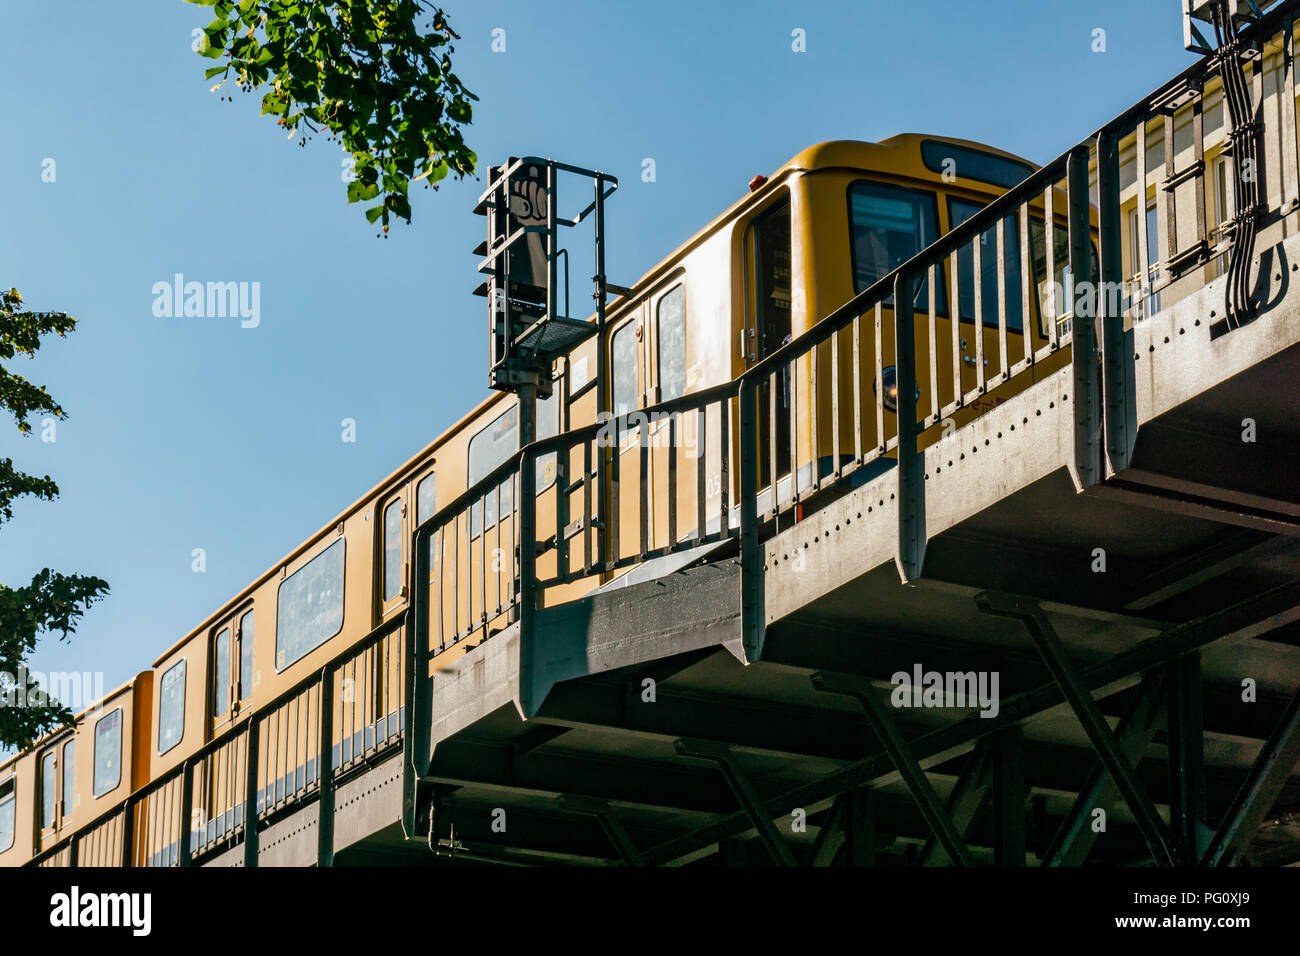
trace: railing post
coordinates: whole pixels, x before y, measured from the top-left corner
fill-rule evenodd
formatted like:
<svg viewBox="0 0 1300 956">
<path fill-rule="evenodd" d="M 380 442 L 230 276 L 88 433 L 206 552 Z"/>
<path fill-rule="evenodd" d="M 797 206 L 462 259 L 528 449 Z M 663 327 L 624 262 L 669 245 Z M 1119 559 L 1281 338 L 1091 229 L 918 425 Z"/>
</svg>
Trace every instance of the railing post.
<svg viewBox="0 0 1300 956">
<path fill-rule="evenodd" d="M 1118 140 L 1114 131 L 1108 128 L 1097 137 L 1100 283 L 1097 299 L 1101 311 L 1102 335 L 1102 417 L 1105 435 L 1106 475 L 1113 475 L 1129 467 L 1136 436 L 1134 337 L 1132 329 L 1125 331 L 1123 309 L 1123 275 L 1120 216 Z M 1145 118 L 1139 118 L 1139 124 L 1145 124 Z M 1140 289 L 1133 294 L 1141 297 Z"/>
<path fill-rule="evenodd" d="M 1074 453 L 1075 479 L 1079 492 L 1096 484 L 1100 479 L 1102 422 L 1100 413 L 1097 382 L 1098 376 L 1095 325 L 1095 308 L 1096 296 L 1091 265 L 1091 238 L 1088 172 L 1089 148 L 1085 142 L 1071 150 L 1068 161 L 1068 228 L 1070 272 L 1073 284 L 1072 309 L 1072 339 L 1073 399 L 1075 410 L 1075 444 Z"/>
<path fill-rule="evenodd" d="M 318 821 L 318 867 L 332 867 L 334 858 L 334 827 L 335 795 L 332 745 L 333 733 L 333 668 L 327 665 L 322 671 L 320 686 L 320 711 L 318 768 L 319 778 Z"/>
<path fill-rule="evenodd" d="M 413 543 L 412 580 L 409 586 L 409 607 L 404 639 L 406 684 L 404 695 L 405 709 L 403 776 L 403 830 L 408 839 L 417 836 L 416 816 L 418 781 L 427 771 L 430 758 L 428 742 L 432 716 L 428 671 L 429 647 L 428 643 L 430 602 L 427 597 L 432 529 L 425 529 L 414 534 Z"/>
<path fill-rule="evenodd" d="M 742 636 L 747 660 L 752 663 L 761 658 L 765 629 L 764 585 L 762 551 L 759 535 L 758 505 L 759 461 L 759 432 L 756 384 L 749 376 L 742 376 L 739 390 L 739 438 L 740 470 L 739 481 Z M 724 513 L 721 518 L 723 531 L 729 520 Z M 775 502 L 776 478 L 774 474 L 772 484 Z"/>
<path fill-rule="evenodd" d="M 248 719 L 246 754 L 246 773 L 244 825 L 244 867 L 249 868 L 258 866 L 258 818 L 257 799 L 258 793 L 259 733 L 259 716 L 255 714 Z"/>
<path fill-rule="evenodd" d="M 192 851 L 191 842 L 193 822 L 193 765 L 187 760 L 182 764 L 181 775 L 181 813 L 178 821 L 179 837 L 179 866 L 190 867 L 192 860 Z"/>
<path fill-rule="evenodd" d="M 79 839 L 78 835 L 74 833 L 69 839 L 68 866 L 74 868 L 79 866 Z"/>
<path fill-rule="evenodd" d="M 519 549 L 519 576 L 517 598 L 520 629 L 520 666 L 519 674 L 521 703 L 525 718 L 535 714 L 542 700 L 535 700 L 534 669 L 532 665 L 534 628 L 536 605 L 536 562 L 537 554 L 536 531 L 536 455 L 530 446 L 524 448 L 520 458 L 519 487 L 517 501 L 517 514 Z"/>
<path fill-rule="evenodd" d="M 913 298 L 913 276 L 901 270 L 896 276 L 894 285 L 895 357 L 897 392 L 896 404 L 898 424 L 898 568 L 901 579 L 905 584 L 922 576 L 926 543 L 925 514 L 924 458 L 918 449 L 918 430 L 916 418 L 917 387 Z M 875 401 L 883 401 L 883 383 Z"/>
<path fill-rule="evenodd" d="M 128 796 L 123 805 L 123 820 L 121 844 L 121 867 L 134 867 L 133 843 L 134 839 L 135 804 L 133 797 Z"/>
</svg>

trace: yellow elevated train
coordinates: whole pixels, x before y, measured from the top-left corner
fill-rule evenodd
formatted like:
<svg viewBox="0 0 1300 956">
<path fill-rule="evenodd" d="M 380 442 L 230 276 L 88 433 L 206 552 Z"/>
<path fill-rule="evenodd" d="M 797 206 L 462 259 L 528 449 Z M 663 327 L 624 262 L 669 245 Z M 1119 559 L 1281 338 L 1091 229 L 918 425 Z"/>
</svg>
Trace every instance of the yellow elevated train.
<svg viewBox="0 0 1300 956">
<path fill-rule="evenodd" d="M 485 400 L 163 653 L 145 670 L 67 728 L 0 766 L 0 865 L 22 865 L 98 819 L 355 645 L 358 651 L 317 693 L 334 695 L 332 765 L 342 768 L 396 742 L 403 719 L 405 680 L 394 626 L 409 605 L 412 530 L 501 467 L 519 449 L 517 399 L 501 392 Z M 837 141 L 809 147 L 766 178 L 654 268 L 608 308 L 605 330 L 555 363 L 556 388 L 538 407 L 539 439 L 598 422 L 597 350 L 604 350 L 608 407 L 619 416 L 730 382 L 1032 173 L 1032 163 L 975 142 L 902 134 L 880 143 Z M 1055 349 L 1060 314 L 1050 294 L 1067 261 L 1064 200 L 1049 212 L 1042 197 L 952 259 L 952 269 L 928 275 L 917 292 L 918 354 L 933 357 L 930 374 L 918 374 L 919 410 L 939 410 L 974 392 L 950 414 L 957 425 L 1062 365 L 1068 348 Z M 537 463 L 537 513 L 549 517 L 552 546 L 536 558 L 545 604 L 560 602 L 608 585 L 650 553 L 695 534 L 701 519 L 717 529 L 739 497 L 735 474 L 724 469 L 718 416 L 648 421 L 613 435 L 609 454 L 623 490 L 608 528 L 564 520 L 579 498 L 611 491 L 593 487 L 593 467 L 577 448 L 540 457 Z M 180 781 L 150 791 L 131 817 L 77 842 L 80 865 L 169 865 L 218 847 L 242 826 L 250 797 L 263 813 L 317 783 L 318 726 L 307 706 L 281 708 L 263 727 L 252 786 L 246 786 L 247 743 L 208 753 L 186 793 Z M 796 363 L 759 396 L 765 419 L 760 486 L 769 503 L 793 500 L 869 446 L 885 447 L 896 433 L 893 323 L 876 315 L 855 341 L 826 342 L 818 369 Z M 504 483 L 440 527 L 430 557 L 432 670 L 444 667 L 505 624 L 515 568 L 514 481 Z M 864 384 L 851 401 L 834 401 L 820 375 L 853 376 Z M 704 449 L 688 469 L 669 451 L 672 446 Z M 592 540 L 604 547 L 607 563 L 593 573 Z M 71 863 L 66 851 L 43 862 Z"/>
</svg>

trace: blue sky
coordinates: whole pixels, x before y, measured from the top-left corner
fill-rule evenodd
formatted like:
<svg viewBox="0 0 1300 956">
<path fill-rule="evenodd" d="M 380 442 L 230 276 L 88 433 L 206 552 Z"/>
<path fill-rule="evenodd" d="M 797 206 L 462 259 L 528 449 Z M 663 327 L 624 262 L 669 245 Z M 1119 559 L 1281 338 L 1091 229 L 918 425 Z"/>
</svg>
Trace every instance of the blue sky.
<svg viewBox="0 0 1300 956">
<path fill-rule="evenodd" d="M 29 472 L 53 475 L 63 491 L 57 503 L 20 502 L 0 533 L 0 582 L 20 586 L 42 567 L 98 574 L 113 586 L 69 644 L 47 637 L 33 660 L 39 670 L 101 671 L 110 688 L 150 665 L 159 653 L 487 395 L 483 300 L 471 295 L 484 220 L 470 213 L 483 184 L 471 180 L 413 194 L 414 222 L 381 241 L 343 194 L 339 148 L 321 139 L 299 149 L 258 112 L 258 96 L 236 93 L 231 104 L 210 93 L 190 35 L 211 13 L 178 0 L 0 0 L 0 189 L 0 285 L 18 287 L 32 308 L 68 310 L 79 319 L 79 330 L 14 369 L 49 388 L 70 415 L 49 443 L 0 421 L 0 452 Z M 805 146 L 828 139 L 882 139 L 899 132 L 927 132 L 984 141 L 1041 162 L 1056 156 L 1194 60 L 1182 48 L 1177 0 L 852 2 L 530 3 L 445 0 L 458 42 L 455 71 L 480 98 L 468 139 L 483 164 L 530 152 L 612 172 L 624 184 L 607 207 L 610 281 L 628 284 L 741 195 L 754 173 L 769 173 Z M 152 287 L 179 272 L 193 280 L 260 282 L 260 326 L 242 329 L 237 319 L 156 318 Z M 343 418 L 356 420 L 357 442 L 341 441 Z M 206 573 L 191 572 L 192 549 L 206 551 Z M 505 29 L 506 52 L 490 51 L 495 28 Z M 790 49 L 795 28 L 806 31 L 806 53 Z M 640 180 L 646 157 L 655 159 L 656 182 Z M 41 180 L 45 159 L 55 160 L 55 182 Z M 1105 30 L 1105 53 L 1092 52 L 1096 29 Z"/>
</svg>

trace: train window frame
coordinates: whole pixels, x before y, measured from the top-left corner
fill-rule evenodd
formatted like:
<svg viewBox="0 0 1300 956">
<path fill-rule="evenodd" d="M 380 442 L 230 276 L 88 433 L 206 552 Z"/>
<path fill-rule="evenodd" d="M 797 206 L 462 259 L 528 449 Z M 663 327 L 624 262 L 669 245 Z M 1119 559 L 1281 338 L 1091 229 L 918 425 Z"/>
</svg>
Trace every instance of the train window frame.
<svg viewBox="0 0 1300 956">
<path fill-rule="evenodd" d="M 278 675 L 329 642 L 341 632 L 346 621 L 347 609 L 346 591 L 347 575 L 347 538 L 340 535 L 299 565 L 291 574 L 287 574 L 277 587 L 277 603 L 275 649 L 275 668 Z M 338 612 L 338 626 L 330 633 L 320 638 L 315 644 L 304 648 L 294 658 L 289 658 L 281 639 L 284 635 L 282 626 L 286 617 L 282 612 L 281 602 L 285 589 L 296 577 L 337 547 L 342 548 L 339 587 Z"/>
<path fill-rule="evenodd" d="M 416 480 L 414 496 L 415 500 L 415 527 L 419 526 L 436 515 L 438 510 L 437 499 L 437 473 L 436 468 L 431 468 Z M 429 582 L 436 579 L 436 570 L 437 552 L 433 546 L 433 536 L 431 533 L 427 540 L 429 555 L 428 563 L 429 571 Z M 432 490 L 429 499 L 424 498 L 423 489 L 429 484 Z M 425 512 L 423 505 L 427 499 L 429 503 L 429 511 Z"/>
<path fill-rule="evenodd" d="M 851 181 L 846 187 L 846 223 L 850 261 L 850 287 L 854 297 L 870 289 L 873 283 L 858 289 L 858 250 L 854 230 L 854 192 L 863 186 L 919 196 L 929 201 L 932 227 L 935 235 L 928 243 L 918 243 L 917 254 L 946 234 L 941 232 L 939 189 L 902 185 L 884 180 L 861 177 Z M 947 280 L 946 270 L 936 269 L 935 316 L 949 318 Z M 928 314 L 929 308 L 928 278 L 922 278 L 918 283 L 916 295 L 913 300 L 914 310 Z M 881 300 L 882 307 L 893 309 L 892 292 Z M 884 273 L 883 279 L 894 270 L 895 266 Z"/>
<path fill-rule="evenodd" d="M 685 281 L 679 281 L 659 295 L 655 304 L 655 378 L 656 404 L 685 396 L 689 390 L 687 364 L 689 333 L 689 321 L 685 291 Z M 673 295 L 680 293 L 681 339 L 680 370 L 681 391 L 673 395 L 665 395 L 664 390 L 663 357 L 663 306 Z"/>
<path fill-rule="evenodd" d="M 0 779 L 0 820 L 4 819 L 5 814 L 9 813 L 9 822 L 7 828 L 0 826 L 0 853 L 6 852 L 14 846 L 16 839 L 17 815 L 17 774 L 11 773 L 7 776 Z M 8 843 L 2 842 L 7 831 Z"/>
<path fill-rule="evenodd" d="M 407 529 L 408 507 L 406 490 L 402 489 L 380 499 L 380 505 L 376 510 L 378 518 L 376 523 L 378 559 L 376 563 L 377 579 L 378 610 L 380 619 L 391 613 L 406 601 L 408 590 L 408 559 L 406 541 L 408 534 Z M 389 512 L 394 508 L 398 509 L 398 526 L 395 537 L 397 572 L 396 578 L 397 590 L 391 597 L 387 592 L 389 565 L 389 539 L 387 523 Z"/>
<path fill-rule="evenodd" d="M 209 717 L 214 724 L 230 716 L 233 702 L 230 697 L 231 685 L 231 667 L 234 644 L 234 619 L 226 619 L 210 630 L 209 652 L 211 664 L 209 671 Z M 222 656 L 219 652 L 219 642 L 223 633 L 226 637 L 226 647 L 224 655 L 224 668 L 225 676 L 224 687 L 218 687 L 223 667 Z M 219 696 L 223 689 L 225 694 L 224 710 L 217 711 Z"/>
<path fill-rule="evenodd" d="M 946 199 L 949 233 L 985 209 L 993 200 L 982 201 L 951 193 L 947 193 Z M 1027 318 L 1022 312 L 1023 283 L 1025 276 L 1020 276 L 1022 287 L 1019 295 L 1012 295 L 1011 290 L 1007 289 L 1007 333 L 1023 335 L 1028 324 Z M 1004 250 L 1008 262 L 1020 269 L 1020 227 L 1019 218 L 1014 212 L 1004 217 L 1002 222 L 1011 221 L 1013 225 L 1012 235 L 1008 236 L 1004 233 Z M 995 294 L 991 302 L 982 294 L 981 305 L 987 310 L 992 309 L 992 317 L 983 317 L 981 324 L 983 329 L 996 330 L 1000 328 L 997 311 L 997 299 Z M 956 292 L 956 312 L 959 323 L 975 325 L 975 316 L 968 318 L 963 314 L 960 283 Z M 960 222 L 956 222 L 954 204 L 962 204 L 975 208 Z M 982 243 L 986 233 L 994 233 L 991 257 L 996 269 L 996 230 L 1000 226 L 993 226 L 981 233 L 979 238 Z M 958 272 L 962 276 L 961 252 L 973 249 L 969 240 L 955 254 L 959 259 Z M 1012 325 L 1012 308 L 1020 312 L 1017 325 Z M 974 259 L 971 251 L 970 262 L 973 283 Z M 1032 281 L 1032 249 L 1030 268 Z M 986 261 L 982 255 L 981 266 Z"/>
<path fill-rule="evenodd" d="M 617 419 L 623 415 L 631 414 L 645 407 L 645 383 L 643 379 L 643 358 L 641 354 L 641 336 L 637 333 L 641 322 L 642 303 L 638 303 L 629 316 L 610 330 L 608 337 L 608 361 L 610 413 L 612 418 Z M 626 411 L 620 412 L 617 400 L 616 351 L 616 343 L 620 336 L 630 333 L 632 364 L 635 380 L 632 386 L 632 404 Z M 617 444 L 620 447 L 630 430 L 624 425 L 618 429 Z"/>
<path fill-rule="evenodd" d="M 235 707 L 239 708 L 252 697 L 255 682 L 254 678 L 256 630 L 255 603 L 249 603 L 233 615 L 234 639 L 238 648 L 238 657 L 232 652 L 232 665 L 238 660 L 239 670 L 238 677 L 231 680 L 235 690 Z M 245 638 L 245 621 L 252 619 L 251 624 L 252 636 Z M 243 693 L 246 685 L 248 693 Z"/>
<path fill-rule="evenodd" d="M 58 825 L 58 754 L 59 748 L 57 744 L 51 744 L 41 755 L 38 765 L 39 774 L 38 779 L 41 801 L 40 828 L 42 832 L 56 829 Z M 46 768 L 49 764 L 48 781 Z"/>
<path fill-rule="evenodd" d="M 60 817 L 61 821 L 71 817 L 76 808 L 76 739 L 75 735 L 59 744 L 59 760 L 61 764 L 60 785 Z"/>
<path fill-rule="evenodd" d="M 122 770 L 124 747 L 124 734 L 125 715 L 123 707 L 119 706 L 105 714 L 96 721 L 92 738 L 92 768 L 91 778 L 93 799 L 99 799 L 112 793 L 120 787 L 122 782 Z M 118 716 L 116 778 L 111 786 L 101 791 L 99 787 L 100 745 L 99 726 L 114 716 Z"/>
<path fill-rule="evenodd" d="M 954 173 L 962 178 L 992 185 L 1008 190 L 1017 186 L 1035 172 L 1035 168 L 1027 162 L 984 150 L 939 140 L 925 139 L 919 145 L 919 152 L 923 163 L 929 171 L 941 174 Z M 960 170 L 962 155 L 972 160 L 976 170 L 980 170 L 982 164 L 1008 171 L 1014 170 L 1018 177 L 1014 179 L 1006 175 L 982 176 Z M 958 167 L 955 171 L 946 168 L 945 163 L 949 159 Z M 943 150 L 944 154 L 936 158 L 935 149 Z"/>
<path fill-rule="evenodd" d="M 187 657 L 182 657 L 174 663 L 161 675 L 158 685 L 158 732 L 156 740 L 156 747 L 159 756 L 165 755 L 179 745 L 184 738 L 186 727 L 185 715 L 186 711 L 187 683 L 188 678 Z M 165 749 L 163 745 L 163 731 L 165 726 L 163 710 L 166 700 L 162 691 L 169 676 L 179 668 L 181 670 L 180 683 L 178 735 Z"/>
</svg>

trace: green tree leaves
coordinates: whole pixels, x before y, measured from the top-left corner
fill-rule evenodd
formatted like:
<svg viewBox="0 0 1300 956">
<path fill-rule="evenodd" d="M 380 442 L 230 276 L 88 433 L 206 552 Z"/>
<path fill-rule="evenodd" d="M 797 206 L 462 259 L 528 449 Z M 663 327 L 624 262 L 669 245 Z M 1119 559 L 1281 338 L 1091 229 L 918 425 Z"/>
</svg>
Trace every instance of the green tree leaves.
<svg viewBox="0 0 1300 956">
<path fill-rule="evenodd" d="M 42 568 L 27 586 L 12 589 L 0 583 L 0 673 L 16 680 L 42 632 L 58 632 L 63 640 L 69 637 L 85 610 L 108 591 L 107 583 L 96 577 L 63 574 Z M 75 329 L 76 320 L 65 313 L 23 311 L 21 296 L 15 288 L 0 293 L 0 360 L 34 356 L 43 335 L 53 333 L 62 337 Z M 44 734 L 74 719 L 70 709 L 52 700 L 49 707 L 0 707 L 0 746 L 25 747 Z M 29 416 L 44 413 L 62 420 L 67 415 L 46 391 L 0 365 L 0 408 L 11 414 L 20 433 L 30 433 Z M 12 519 L 12 502 L 21 495 L 30 495 L 49 501 L 58 495 L 57 484 L 48 476 L 38 478 L 18 472 L 10 458 L 0 459 L 0 523 Z"/>
<path fill-rule="evenodd" d="M 204 30 L 198 53 L 211 59 L 226 57 L 226 66 L 205 70 L 206 78 L 233 75 L 239 88 L 249 92 L 269 83 L 260 108 L 305 145 L 307 134 L 325 131 L 351 155 L 357 180 L 347 184 L 348 203 L 382 200 L 365 211 L 368 222 L 380 220 L 386 233 L 392 215 L 410 222 L 409 185 L 422 181 L 433 188 L 450 173 L 459 177 L 473 173 L 478 159 L 465 143 L 461 128 L 471 123 L 473 95 L 452 71 L 452 40 L 460 38 L 449 26 L 445 12 L 424 0 L 244 0 L 238 3 L 215 0 L 187 0 L 195 5 L 212 7 L 215 18 Z"/>
</svg>

